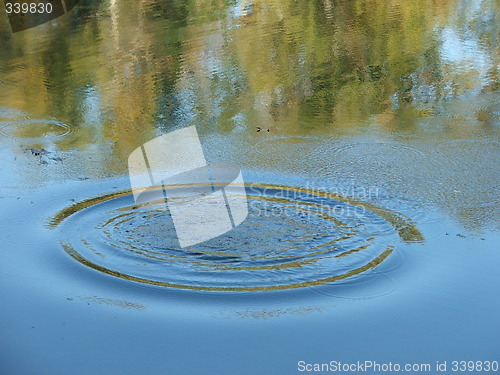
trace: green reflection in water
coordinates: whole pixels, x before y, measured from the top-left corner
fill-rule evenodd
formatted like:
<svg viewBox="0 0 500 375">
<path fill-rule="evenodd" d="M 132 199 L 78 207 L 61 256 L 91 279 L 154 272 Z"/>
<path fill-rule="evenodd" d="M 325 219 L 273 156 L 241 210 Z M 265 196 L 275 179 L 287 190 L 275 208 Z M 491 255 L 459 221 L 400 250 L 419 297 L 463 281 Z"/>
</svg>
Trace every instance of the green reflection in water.
<svg viewBox="0 0 500 375">
<path fill-rule="evenodd" d="M 435 142 L 465 139 L 498 139 L 498 116 L 500 5 L 496 0 L 444 0 L 406 1 L 364 0 L 342 1 L 322 0 L 218 1 L 82 0 L 70 13 L 50 23 L 15 34 L 10 33 L 4 8 L 0 7 L 0 103 L 2 107 L 23 112 L 30 120 L 57 121 L 70 127 L 72 132 L 63 137 L 35 140 L 38 134 L 28 127 L 9 121 L 8 131 L 21 139 L 22 148 L 52 148 L 77 161 L 68 168 L 67 176 L 81 176 L 82 170 L 92 178 L 127 173 L 126 160 L 133 150 L 162 133 L 195 123 L 202 138 L 216 137 L 219 152 L 211 156 L 246 167 L 269 168 L 269 161 L 255 155 L 262 138 L 255 135 L 256 125 L 270 130 L 269 135 L 285 140 L 291 137 L 313 137 L 335 139 L 367 134 L 370 142 L 374 133 L 390 139 L 415 140 L 425 150 L 434 150 Z M 480 177 L 472 187 L 470 175 L 492 163 L 471 146 L 474 168 L 449 167 L 446 163 L 461 156 L 460 150 L 442 158 L 442 171 L 432 170 L 432 164 L 418 165 L 420 169 L 463 186 L 466 196 L 455 199 L 452 193 L 428 192 L 419 186 L 424 195 L 442 196 L 440 203 L 463 220 L 468 220 L 464 212 L 478 211 L 471 215 L 480 221 L 492 213 L 483 213 L 477 202 L 461 207 L 466 201 L 495 202 L 489 181 L 484 182 Z M 290 160 L 289 155 L 279 155 L 272 168 L 277 169 Z M 43 178 L 50 179 L 58 173 L 47 166 Z M 27 166 L 25 173 L 27 181 L 34 172 Z M 316 166 L 325 163 L 318 154 Z M 414 174 L 416 168 L 409 168 L 407 174 Z"/>
<path fill-rule="evenodd" d="M 436 111 L 430 103 L 438 103 L 473 89 L 491 91 L 498 87 L 498 2 L 486 1 L 468 7 L 459 1 L 396 2 L 359 0 L 346 2 L 318 1 L 272 1 L 208 2 L 199 0 L 159 2 L 122 0 L 110 2 L 82 2 L 72 13 L 57 20 L 55 28 L 46 25 L 19 34 L 3 43 L 1 79 L 6 85 L 2 99 L 2 105 L 28 111 L 37 117 L 49 116 L 81 128 L 82 136 L 72 142 L 71 147 L 84 147 L 85 143 L 113 141 L 115 155 L 125 155 L 150 137 L 155 128 L 166 130 L 192 123 L 198 124 L 206 132 L 216 130 L 222 134 L 230 132 L 239 126 L 251 129 L 260 124 L 288 135 L 327 134 L 362 126 L 372 117 L 389 131 L 414 129 L 415 119 L 432 115 Z M 449 54 L 445 46 L 463 38 L 459 27 L 468 27 L 475 43 L 462 60 Z M 485 61 L 482 66 L 470 64 L 470 59 Z M 459 4 L 466 8 L 460 12 L 456 9 Z"/>
</svg>

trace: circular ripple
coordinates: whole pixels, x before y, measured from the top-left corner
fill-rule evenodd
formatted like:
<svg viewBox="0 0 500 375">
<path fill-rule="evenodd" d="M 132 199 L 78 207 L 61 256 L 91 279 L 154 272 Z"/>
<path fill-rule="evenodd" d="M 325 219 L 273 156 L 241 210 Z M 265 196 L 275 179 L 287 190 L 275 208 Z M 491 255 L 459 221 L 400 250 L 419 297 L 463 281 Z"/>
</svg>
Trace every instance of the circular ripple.
<svg viewBox="0 0 500 375">
<path fill-rule="evenodd" d="M 337 162 L 341 160 L 352 165 L 366 166 L 370 171 L 375 167 L 378 169 L 385 168 L 389 170 L 400 169 L 408 169 L 409 166 L 413 166 L 416 162 L 420 162 L 427 159 L 426 155 L 419 150 L 408 146 L 394 143 L 354 143 L 333 147 L 329 145 L 319 151 L 332 155 L 332 160 Z"/>
<path fill-rule="evenodd" d="M 11 108 L 5 107 L 0 107 L 0 123 L 4 122 L 5 121 L 15 121 L 28 120 L 29 116 L 25 113 Z"/>
<path fill-rule="evenodd" d="M 63 210 L 51 219 L 50 226 L 58 229 L 63 248 L 72 257 L 86 266 L 120 278 L 161 286 L 198 290 L 225 291 L 258 291 L 290 289 L 330 283 L 360 275 L 374 268 L 389 257 L 397 243 L 423 240 L 422 236 L 411 220 L 398 214 L 367 203 L 306 189 L 272 185 L 254 185 L 246 186 L 249 211 L 247 219 L 233 230 L 211 240 L 186 248 L 179 247 L 169 210 L 158 210 L 158 202 L 140 206 L 135 205 L 130 190 L 83 201 Z M 187 195 L 191 187 L 184 186 Z"/>
<path fill-rule="evenodd" d="M 279 160 L 283 158 L 283 155 L 296 155 L 309 156 L 314 153 L 318 146 L 325 142 L 325 138 L 300 136 L 278 137 L 269 137 L 263 136 L 264 139 L 258 142 L 255 146 L 255 152 L 267 158 L 275 159 Z"/>
<path fill-rule="evenodd" d="M 18 138 L 33 138 L 56 137 L 62 137 L 71 132 L 71 128 L 67 125 L 57 121 L 49 120 L 25 120 L 21 121 L 13 121 L 0 123 L 0 133 L 6 136 Z"/>
</svg>

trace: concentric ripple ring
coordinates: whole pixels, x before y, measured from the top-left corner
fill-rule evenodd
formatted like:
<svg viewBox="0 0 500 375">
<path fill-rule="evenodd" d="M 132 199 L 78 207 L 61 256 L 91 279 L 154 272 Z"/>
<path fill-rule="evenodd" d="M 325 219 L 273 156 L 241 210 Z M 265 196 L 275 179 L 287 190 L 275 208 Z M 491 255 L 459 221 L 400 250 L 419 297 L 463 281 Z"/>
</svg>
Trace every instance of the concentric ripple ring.
<svg viewBox="0 0 500 375">
<path fill-rule="evenodd" d="M 136 206 L 130 191 L 123 191 L 82 201 L 64 209 L 51 218 L 48 224 L 51 229 L 57 230 L 61 245 L 65 252 L 80 263 L 100 272 L 124 279 L 164 287 L 211 291 L 266 291 L 292 289 L 332 283 L 341 280 L 357 277 L 381 264 L 401 242 L 423 242 L 422 235 L 411 219 L 393 211 L 378 207 L 374 204 L 311 189 L 277 185 L 247 184 L 246 189 L 249 212 L 248 219 L 226 234 L 187 248 L 180 248 L 168 209 L 158 210 L 158 201 Z M 188 195 L 193 185 L 181 185 Z M 169 206 L 177 203 L 169 201 Z"/>
<path fill-rule="evenodd" d="M 50 137 L 59 138 L 67 135 L 73 131 L 71 127 L 61 122 L 52 120 L 34 119 L 26 119 L 26 120 L 3 122 L 5 123 L 0 122 L 0 134 L 10 137 L 19 138 L 41 138 Z"/>
</svg>

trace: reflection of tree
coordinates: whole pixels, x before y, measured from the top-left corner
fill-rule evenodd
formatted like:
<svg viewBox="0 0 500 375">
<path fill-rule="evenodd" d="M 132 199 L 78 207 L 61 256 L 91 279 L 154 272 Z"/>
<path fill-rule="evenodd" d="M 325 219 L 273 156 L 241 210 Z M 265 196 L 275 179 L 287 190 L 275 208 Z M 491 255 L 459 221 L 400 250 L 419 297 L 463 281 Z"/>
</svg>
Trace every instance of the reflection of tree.
<svg viewBox="0 0 500 375">
<path fill-rule="evenodd" d="M 330 127 L 353 127 L 374 116 L 385 126 L 398 127 L 393 116 L 408 116 L 405 126 L 410 126 L 416 117 L 406 109 L 436 101 L 453 92 L 454 86 L 466 86 L 471 72 L 444 69 L 436 30 L 467 24 L 492 60 L 492 67 L 488 72 L 490 83 L 484 89 L 493 90 L 498 86 L 498 4 L 491 0 L 482 2 L 487 17 L 475 16 L 470 19 L 453 18 L 459 0 L 390 2 L 383 0 L 357 0 L 340 2 L 331 0 L 234 1 L 180 0 L 154 1 L 112 0 L 108 3 L 82 0 L 71 13 L 56 20 L 54 24 L 17 34 L 2 50 L 2 77 L 9 76 L 12 106 L 40 117 L 53 117 L 81 128 L 86 137 L 73 142 L 70 147 L 80 147 L 98 137 L 113 141 L 116 153 L 123 156 L 150 137 L 145 129 L 163 128 L 164 132 L 173 127 L 194 123 L 227 132 L 237 126 L 286 128 L 288 134 L 325 130 Z"/>
<path fill-rule="evenodd" d="M 0 7 L 0 44 L 3 48 L 1 49 L 4 49 L 8 47 L 7 41 L 8 43 L 12 38 L 11 33 L 11 29 L 9 23 L 8 17 L 5 9 L 2 4 Z M 2 54 L 6 52 L 2 51 Z"/>
<path fill-rule="evenodd" d="M 68 43 L 68 39 L 54 35 L 47 42 L 47 46 L 43 51 L 41 58 L 41 62 L 44 68 L 44 79 L 47 95 L 47 112 L 57 114 L 58 117 L 67 119 L 73 124 L 80 124 L 83 120 L 81 110 L 82 95 L 81 90 L 75 90 L 73 79 L 72 62 Z"/>
<path fill-rule="evenodd" d="M 324 121 L 347 125 L 373 114 L 383 112 L 388 106 L 388 100 L 396 91 L 403 99 L 411 88 L 405 78 L 411 75 L 426 59 L 426 55 L 435 55 L 435 46 L 432 41 L 430 24 L 438 8 L 427 9 L 425 4 L 417 2 L 392 3 L 385 1 L 367 1 L 363 0 L 334 3 L 327 1 L 283 1 L 275 8 L 266 8 L 266 12 L 258 12 L 265 7 L 264 2 L 255 2 L 256 10 L 243 28 L 236 30 L 239 58 L 249 77 L 250 86 L 254 92 L 271 98 L 270 108 L 298 105 L 299 115 L 305 119 L 319 118 Z"/>
</svg>

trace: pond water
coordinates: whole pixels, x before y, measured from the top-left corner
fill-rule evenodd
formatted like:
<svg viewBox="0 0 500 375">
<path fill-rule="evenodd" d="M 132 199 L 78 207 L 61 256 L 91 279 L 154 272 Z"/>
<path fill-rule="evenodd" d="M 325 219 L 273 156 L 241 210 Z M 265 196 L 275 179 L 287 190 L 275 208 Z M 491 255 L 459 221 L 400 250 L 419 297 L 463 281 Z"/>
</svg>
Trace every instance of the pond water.
<svg viewBox="0 0 500 375">
<path fill-rule="evenodd" d="M 494 0 L 391 1 L 273 0 L 180 1 L 82 0 L 66 15 L 25 31 L 12 33 L 4 9 L 0 11 L 0 293 L 1 303 L 0 373 L 11 374 L 311 374 L 306 365 L 374 361 L 380 364 L 416 364 L 422 373 L 447 361 L 446 374 L 454 373 L 452 361 L 500 361 L 499 185 L 500 137 L 500 4 Z M 160 135 L 195 125 L 207 162 L 231 164 L 241 169 L 248 203 L 248 218 L 230 232 L 187 248 L 180 247 L 169 211 L 135 203 L 129 180 L 128 157 L 137 148 Z M 387 368 L 366 368 L 367 373 L 390 373 Z"/>
</svg>

